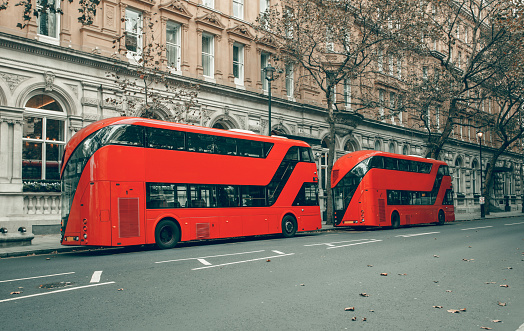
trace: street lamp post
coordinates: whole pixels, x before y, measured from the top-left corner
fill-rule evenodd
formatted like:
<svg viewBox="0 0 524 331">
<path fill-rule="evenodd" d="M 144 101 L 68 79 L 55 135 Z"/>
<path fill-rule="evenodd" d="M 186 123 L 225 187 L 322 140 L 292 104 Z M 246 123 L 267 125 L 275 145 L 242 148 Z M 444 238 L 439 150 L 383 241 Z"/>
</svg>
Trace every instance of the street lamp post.
<svg viewBox="0 0 524 331">
<path fill-rule="evenodd" d="M 480 184 L 480 188 L 481 192 L 480 197 L 480 206 L 481 218 L 485 218 L 485 200 L 483 194 L 483 181 L 482 160 L 482 140 L 483 132 L 478 131 L 480 132 L 477 132 L 477 136 L 479 140 L 479 144 L 480 164 L 480 180 L 481 178 Z"/>
<path fill-rule="evenodd" d="M 264 68 L 265 74 L 265 78 L 268 82 L 268 136 L 271 136 L 271 83 L 274 79 L 274 72 L 277 70 L 273 67 L 272 67 L 270 63 L 268 63 L 267 67 Z"/>
</svg>

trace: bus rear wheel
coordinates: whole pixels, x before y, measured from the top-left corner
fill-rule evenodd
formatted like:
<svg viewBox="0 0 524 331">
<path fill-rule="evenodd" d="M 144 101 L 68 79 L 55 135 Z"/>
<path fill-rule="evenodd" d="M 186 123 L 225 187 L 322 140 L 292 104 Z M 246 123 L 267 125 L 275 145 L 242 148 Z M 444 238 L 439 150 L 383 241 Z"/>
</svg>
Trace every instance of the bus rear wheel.
<svg viewBox="0 0 524 331">
<path fill-rule="evenodd" d="M 445 221 L 445 215 L 443 211 L 441 209 L 438 214 L 438 218 L 437 225 L 444 225 Z"/>
<path fill-rule="evenodd" d="M 287 215 L 283 218 L 282 223 L 282 233 L 283 237 L 288 238 L 293 237 L 295 234 L 297 230 L 297 223 L 294 217 L 290 215 Z"/>
<path fill-rule="evenodd" d="M 157 247 L 161 249 L 169 249 L 175 247 L 179 240 L 180 236 L 180 232 L 178 227 L 173 221 L 169 220 L 163 220 L 157 224 L 155 231 L 155 242 Z"/>
<path fill-rule="evenodd" d="M 399 228 L 400 224 L 400 217 L 398 213 L 396 211 L 392 213 L 391 220 L 391 227 L 392 229 L 396 229 Z"/>
</svg>

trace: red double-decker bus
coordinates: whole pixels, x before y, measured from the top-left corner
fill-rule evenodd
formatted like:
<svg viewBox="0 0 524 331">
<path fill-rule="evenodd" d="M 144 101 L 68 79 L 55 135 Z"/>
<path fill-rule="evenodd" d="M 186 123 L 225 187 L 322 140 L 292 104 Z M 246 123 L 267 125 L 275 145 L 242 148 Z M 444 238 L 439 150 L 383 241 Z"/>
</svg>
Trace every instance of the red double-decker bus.
<svg viewBox="0 0 524 331">
<path fill-rule="evenodd" d="M 62 180 L 62 210 L 61 244 L 67 245 L 120 246 L 146 244 L 155 244 L 161 248 L 173 248 L 179 241 L 281 233 L 286 237 L 294 236 L 295 232 L 321 229 L 321 220 L 317 194 L 318 176 L 311 149 L 305 142 L 283 138 L 179 124 L 148 119 L 119 117 L 96 122 L 84 128 L 72 137 L 65 149 L 61 172 Z"/>
<path fill-rule="evenodd" d="M 338 159 L 333 166 L 331 183 L 334 197 L 335 226 L 366 227 L 385 226 L 395 228 L 404 225 L 427 223 L 435 223 L 441 225 L 447 222 L 455 220 L 453 200 L 452 182 L 447 164 L 441 161 L 413 156 L 408 156 L 370 150 L 349 153 Z"/>
</svg>

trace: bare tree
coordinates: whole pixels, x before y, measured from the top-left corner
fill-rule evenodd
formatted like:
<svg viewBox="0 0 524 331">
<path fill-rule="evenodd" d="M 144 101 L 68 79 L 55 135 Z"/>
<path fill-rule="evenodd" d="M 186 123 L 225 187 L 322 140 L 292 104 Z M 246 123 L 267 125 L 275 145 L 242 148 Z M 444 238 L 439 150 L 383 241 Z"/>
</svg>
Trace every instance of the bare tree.
<svg viewBox="0 0 524 331">
<path fill-rule="evenodd" d="M 169 69 L 171 64 L 167 63 L 166 52 L 166 45 L 159 38 L 155 32 L 155 27 L 159 26 L 158 20 L 153 17 L 146 17 L 143 27 L 133 22 L 131 18 L 126 18 L 126 23 L 137 27 L 136 34 L 130 35 L 123 31 L 121 35 L 113 41 L 113 49 L 117 50 L 114 57 L 114 71 L 106 73 L 108 77 L 112 78 L 123 95 L 122 99 L 109 99 L 104 101 L 119 104 L 125 103 L 127 110 L 123 115 L 137 115 L 148 118 L 158 118 L 157 110 L 168 108 L 172 114 L 169 120 L 177 122 L 186 122 L 188 116 L 200 116 L 200 110 L 196 107 L 199 85 L 190 82 L 182 77 L 171 74 Z M 143 42 L 139 45 L 141 39 L 136 36 L 142 36 Z M 121 61 L 127 57 L 128 62 Z"/>
<path fill-rule="evenodd" d="M 297 0 L 274 6 L 259 18 L 258 33 L 266 39 L 270 39 L 275 46 L 273 61 L 278 61 L 277 65 L 292 63 L 298 65 L 302 73 L 296 93 L 300 94 L 302 88 L 313 88 L 320 91 L 326 107 L 326 118 L 329 128 L 327 141 L 328 147 L 327 178 L 327 223 L 331 224 L 333 220 L 333 199 L 330 183 L 335 154 L 335 131 L 342 116 L 348 117 L 348 113 L 338 110 L 335 92 L 337 86 L 349 80 L 362 91 L 372 89 L 373 76 L 376 71 L 376 60 L 381 49 L 397 49 L 398 44 L 414 44 L 413 33 L 423 28 L 420 18 L 420 11 L 415 9 L 412 1 L 397 0 L 393 1 L 369 0 L 321 1 Z M 358 122 L 362 117 L 357 111 L 365 108 L 376 107 L 377 103 L 369 100 L 366 93 L 361 93 L 351 99 L 353 121 Z"/>
<path fill-rule="evenodd" d="M 424 127 L 427 133 L 427 157 L 438 158 L 443 148 L 457 125 L 469 125 L 479 128 L 485 125 L 486 116 L 481 112 L 483 101 L 493 93 L 489 82 L 500 69 L 496 64 L 507 59 L 509 55 L 502 51 L 511 40 L 511 33 L 500 25 L 500 17 L 516 7 L 511 1 L 501 0 L 480 1 L 476 0 L 443 1 L 439 0 L 429 0 L 425 8 L 427 27 L 420 35 L 424 42 L 422 48 L 413 48 L 412 52 L 420 64 L 420 70 L 406 81 L 405 109 L 412 110 L 413 118 L 419 121 L 419 127 Z M 435 114 L 439 110 L 439 128 L 428 125 L 431 111 Z M 422 90 L 425 100 L 419 95 Z M 421 102 L 426 104 L 419 108 Z"/>
</svg>

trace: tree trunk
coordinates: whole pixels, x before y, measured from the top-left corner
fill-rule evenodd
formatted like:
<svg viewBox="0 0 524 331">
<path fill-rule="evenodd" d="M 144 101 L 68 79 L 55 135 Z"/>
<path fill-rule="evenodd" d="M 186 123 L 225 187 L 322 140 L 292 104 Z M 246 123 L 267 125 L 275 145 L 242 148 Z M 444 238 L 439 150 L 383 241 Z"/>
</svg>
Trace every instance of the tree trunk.
<svg viewBox="0 0 524 331">
<path fill-rule="evenodd" d="M 431 139 L 431 135 L 428 136 L 428 145 L 430 149 L 429 153 L 429 157 L 437 160 L 439 157 L 444 145 L 448 140 L 451 133 L 454 128 L 454 117 L 457 110 L 456 107 L 456 100 L 452 100 L 450 104 L 449 116 L 448 117 L 442 133 L 436 140 L 435 142 L 429 140 Z"/>
<path fill-rule="evenodd" d="M 335 116 L 332 105 L 330 93 L 326 93 L 327 98 L 328 112 L 329 135 L 328 150 L 327 170 L 326 189 L 327 193 L 326 210 L 326 224 L 333 224 L 334 219 L 333 200 L 333 194 L 331 186 L 331 174 L 335 158 Z M 327 90 L 330 91 L 330 89 Z"/>
<path fill-rule="evenodd" d="M 510 143 L 505 143 L 501 145 L 491 157 L 489 167 L 486 168 L 486 173 L 483 187 L 482 188 L 482 194 L 485 198 L 485 211 L 487 215 L 489 213 L 490 203 L 489 189 L 493 186 L 493 171 L 497 161 L 500 155 L 506 150 Z"/>
</svg>

